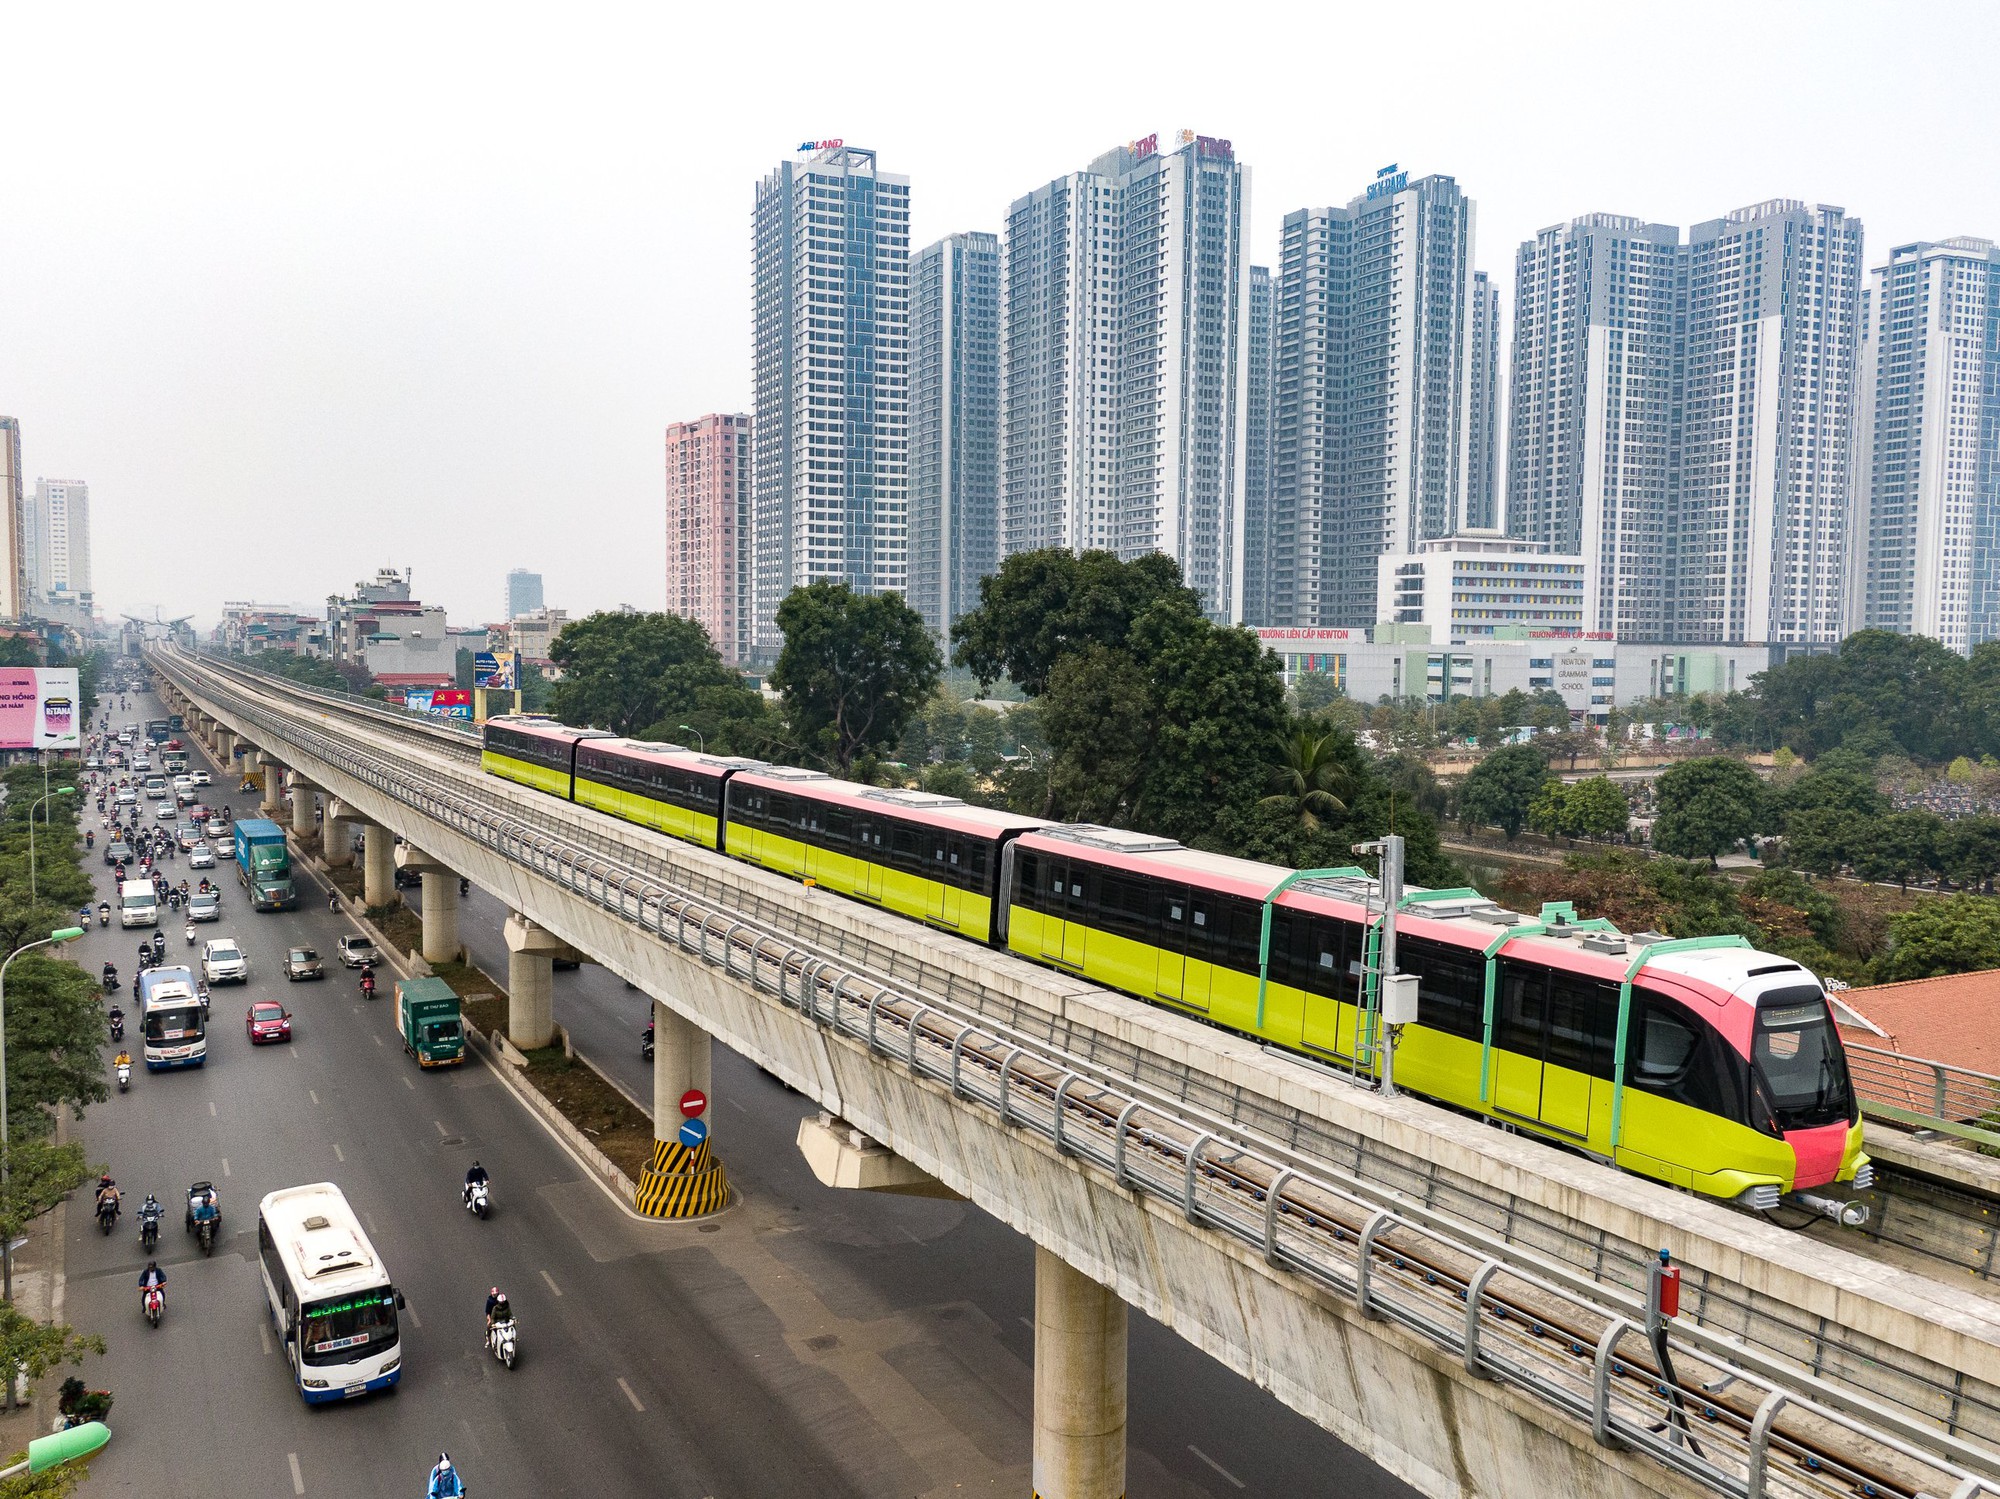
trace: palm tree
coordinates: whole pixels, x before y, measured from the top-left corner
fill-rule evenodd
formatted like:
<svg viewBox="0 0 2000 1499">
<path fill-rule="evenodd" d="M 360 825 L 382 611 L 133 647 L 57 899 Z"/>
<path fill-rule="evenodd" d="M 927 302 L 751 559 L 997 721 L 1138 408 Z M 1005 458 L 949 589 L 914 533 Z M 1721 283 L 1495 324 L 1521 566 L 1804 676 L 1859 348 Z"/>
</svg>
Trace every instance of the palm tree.
<svg viewBox="0 0 2000 1499">
<path fill-rule="evenodd" d="M 1319 736 L 1300 728 L 1280 739 L 1278 761 L 1271 768 L 1270 779 L 1274 794 L 1262 799 L 1261 805 L 1287 807 L 1294 811 L 1302 827 L 1309 832 L 1318 832 L 1324 818 L 1342 814 L 1348 807 L 1341 794 L 1351 791 L 1352 776 L 1335 752 L 1336 735 Z"/>
</svg>

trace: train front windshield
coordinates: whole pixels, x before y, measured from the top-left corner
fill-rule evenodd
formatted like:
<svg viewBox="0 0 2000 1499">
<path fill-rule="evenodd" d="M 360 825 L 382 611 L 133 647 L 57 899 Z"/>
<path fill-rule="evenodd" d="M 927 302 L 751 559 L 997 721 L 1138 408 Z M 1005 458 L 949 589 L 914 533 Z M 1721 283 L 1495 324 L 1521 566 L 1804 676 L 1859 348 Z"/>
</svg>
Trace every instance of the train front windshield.
<svg viewBox="0 0 2000 1499">
<path fill-rule="evenodd" d="M 1759 1001 L 1752 1055 L 1753 1071 L 1769 1102 L 1780 1130 L 1813 1128 L 1853 1119 L 1852 1091 L 1846 1061 L 1823 994 L 1814 986 L 1793 986 L 1764 995 Z"/>
</svg>

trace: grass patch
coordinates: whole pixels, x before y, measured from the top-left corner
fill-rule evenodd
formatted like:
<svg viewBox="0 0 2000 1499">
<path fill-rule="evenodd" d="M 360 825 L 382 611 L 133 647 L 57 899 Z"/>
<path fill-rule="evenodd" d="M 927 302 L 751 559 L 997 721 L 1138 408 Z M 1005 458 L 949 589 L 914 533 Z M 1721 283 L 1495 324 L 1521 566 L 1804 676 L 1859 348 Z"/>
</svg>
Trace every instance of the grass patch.
<svg viewBox="0 0 2000 1499">
<path fill-rule="evenodd" d="M 433 975 L 443 980 L 462 998 L 461 1012 L 467 1023 L 487 1035 L 505 1034 L 510 1018 L 510 1001 L 505 989 L 476 966 L 454 961 L 433 965 Z"/>
<path fill-rule="evenodd" d="M 611 1084 L 585 1062 L 567 1055 L 560 1045 L 526 1052 L 529 1064 L 524 1076 L 636 1184 L 652 1159 L 654 1138 L 652 1121 Z"/>
<path fill-rule="evenodd" d="M 412 954 L 420 952 L 422 943 L 422 922 L 419 916 L 399 901 L 387 908 L 369 908 L 366 915 L 392 944 L 405 953 Z"/>
</svg>

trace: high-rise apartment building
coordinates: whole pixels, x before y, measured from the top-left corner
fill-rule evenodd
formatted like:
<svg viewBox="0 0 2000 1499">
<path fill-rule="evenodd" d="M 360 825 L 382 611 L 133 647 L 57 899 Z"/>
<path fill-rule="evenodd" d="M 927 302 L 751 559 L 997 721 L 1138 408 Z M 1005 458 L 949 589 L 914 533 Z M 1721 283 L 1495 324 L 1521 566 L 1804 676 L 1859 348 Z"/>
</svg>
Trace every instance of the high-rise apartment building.
<svg viewBox="0 0 2000 1499">
<path fill-rule="evenodd" d="M 1270 624 L 1270 502 L 1275 413 L 1276 375 L 1274 325 L 1275 289 L 1268 267 L 1251 266 L 1247 355 L 1245 446 L 1243 623 L 1255 626 Z"/>
<path fill-rule="evenodd" d="M 517 568 L 509 571 L 506 577 L 506 619 L 512 619 L 545 606 L 543 575 L 526 569 Z"/>
<path fill-rule="evenodd" d="M 1851 522 L 1846 626 L 1930 636 L 1961 652 L 2000 636 L 2000 252 L 1990 240 L 1962 237 L 1896 247 L 1873 273 L 1864 305 L 1858 457 Z"/>
<path fill-rule="evenodd" d="M 1673 631 L 1670 538 L 1675 492 L 1686 260 L 1678 228 L 1599 212 L 1545 229 L 1517 251 L 1506 527 L 1513 535 L 1586 560 L 1586 631 L 1642 641 L 1666 641 Z"/>
<path fill-rule="evenodd" d="M 1474 208 L 1452 178 L 1436 174 L 1415 181 L 1392 167 L 1343 208 L 1301 209 L 1285 217 L 1275 315 L 1278 392 L 1270 534 L 1271 618 L 1284 627 L 1360 627 L 1378 621 L 1377 557 L 1464 530 L 1475 518 L 1470 496 Z"/>
<path fill-rule="evenodd" d="M 1501 525 L 1500 296 L 1486 272 L 1473 271 L 1467 339 L 1468 423 L 1466 496 L 1462 526 L 1467 530 L 1493 530 Z"/>
<path fill-rule="evenodd" d="M 1684 375 L 1672 582 L 1675 639 L 1691 642 L 1830 643 L 1841 638 L 1859 348 L 1862 224 L 1837 207 L 1778 199 L 1743 208 L 1689 230 Z"/>
<path fill-rule="evenodd" d="M 762 657 L 775 654 L 781 643 L 774 620 L 777 606 L 792 588 L 822 578 L 844 581 L 862 593 L 906 590 L 907 572 L 909 180 L 880 172 L 875 152 L 832 141 L 808 143 L 759 182 L 754 207 L 753 414 L 754 472 L 751 648 Z"/>
<path fill-rule="evenodd" d="M 1248 176 L 1228 141 L 1182 131 L 1177 149 L 1162 153 L 1156 136 L 1122 147 L 1016 201 L 1009 209 L 1002 259 L 1001 547 L 1003 555 L 1049 546 L 1108 549 L 1127 559 L 1155 551 L 1173 556 L 1213 618 L 1235 620 L 1242 610 L 1249 317 Z"/>
<path fill-rule="evenodd" d="M 30 550 L 33 595 L 41 602 L 72 605 L 87 603 L 92 592 L 88 485 L 81 481 L 37 479 L 32 509 L 32 538 Z"/>
<path fill-rule="evenodd" d="M 666 609 L 702 624 L 725 660 L 739 664 L 749 659 L 749 616 L 743 606 L 750 596 L 751 418 L 744 414 L 711 414 L 692 421 L 670 424 L 665 432 L 666 516 Z"/>
<path fill-rule="evenodd" d="M 908 601 L 941 636 L 961 614 L 978 605 L 978 580 L 995 570 L 998 554 L 1000 248 L 998 238 L 989 232 L 953 234 L 913 254 L 910 267 L 909 554 Z"/>
<path fill-rule="evenodd" d="M 0 416 L 0 619 L 19 619 L 26 611 L 26 588 L 23 522 L 27 504 L 23 487 L 19 420 L 10 416 Z"/>
</svg>

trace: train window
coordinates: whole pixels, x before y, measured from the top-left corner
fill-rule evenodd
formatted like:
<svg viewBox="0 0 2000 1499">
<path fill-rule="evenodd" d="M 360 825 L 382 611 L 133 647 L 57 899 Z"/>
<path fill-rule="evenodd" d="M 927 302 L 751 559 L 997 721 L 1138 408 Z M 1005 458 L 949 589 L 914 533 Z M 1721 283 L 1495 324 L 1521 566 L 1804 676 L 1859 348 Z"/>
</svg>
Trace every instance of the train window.
<svg viewBox="0 0 2000 1499">
<path fill-rule="evenodd" d="M 823 842 L 828 848 L 845 849 L 850 845 L 852 817 L 844 808 L 828 807 L 825 811 L 825 835 Z"/>
<path fill-rule="evenodd" d="M 1698 1047 L 1701 1036 L 1686 1019 L 1658 1002 L 1647 1005 L 1629 1078 L 1636 1084 L 1654 1088 L 1667 1086 L 1684 1074 Z"/>
<path fill-rule="evenodd" d="M 854 823 L 853 834 L 854 843 L 857 848 L 879 855 L 884 846 L 884 830 L 881 824 L 862 818 L 856 818 Z"/>
<path fill-rule="evenodd" d="M 1702 1018 L 1660 993 L 1635 988 L 1628 1044 L 1632 1051 L 1626 1070 L 1627 1083 L 1679 1103 L 1739 1122 L 1747 1120 L 1748 1063 Z"/>
<path fill-rule="evenodd" d="M 1261 941 L 1262 905 L 1234 897 L 1222 897 L 1218 907 L 1218 960 L 1237 971 L 1253 974 L 1258 971 Z"/>
<path fill-rule="evenodd" d="M 902 825 L 892 825 L 889 830 L 890 863 L 896 868 L 909 872 L 920 873 L 925 871 L 920 837 L 917 829 Z"/>
<path fill-rule="evenodd" d="M 1017 855 L 1014 874 L 1015 885 L 1010 894 L 1010 903 L 1017 904 L 1031 910 L 1041 910 L 1041 856 L 1032 851 L 1020 850 Z"/>
<path fill-rule="evenodd" d="M 1549 984 L 1549 1032 L 1545 1061 L 1597 1077 L 1611 1079 L 1619 999 L 1618 987 L 1605 982 L 1557 970 L 1551 973 Z"/>
<path fill-rule="evenodd" d="M 1419 1023 L 1431 1029 L 1470 1039 L 1484 1040 L 1485 962 L 1482 954 L 1437 940 L 1399 936 L 1397 966 L 1402 972 L 1415 972 L 1419 977 Z"/>
<path fill-rule="evenodd" d="M 966 871 L 969 888 L 990 894 L 989 879 L 991 846 L 985 840 L 975 840 L 969 843 Z"/>
</svg>

